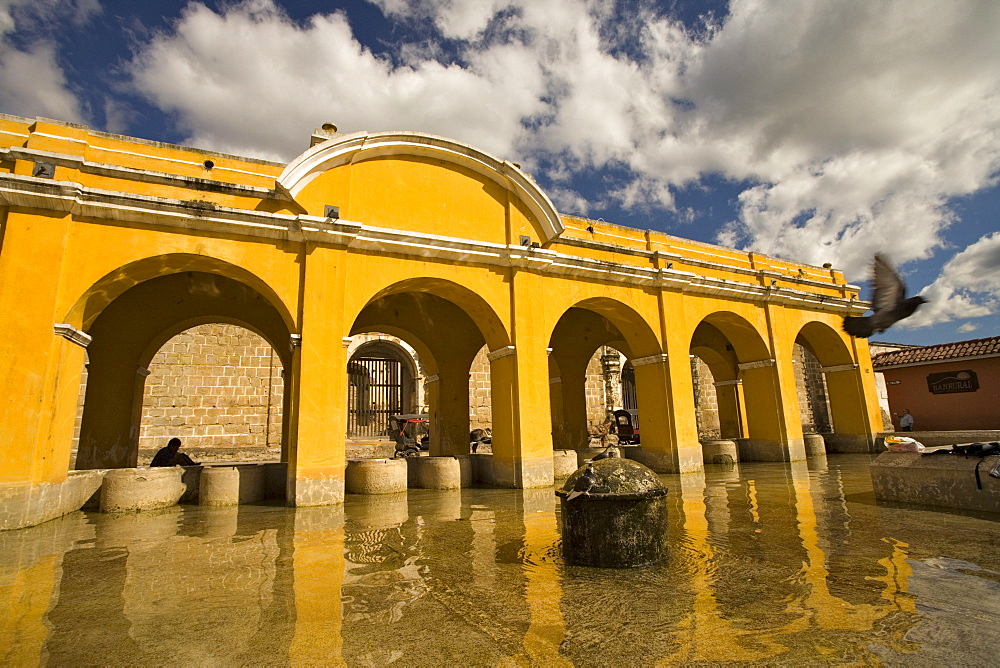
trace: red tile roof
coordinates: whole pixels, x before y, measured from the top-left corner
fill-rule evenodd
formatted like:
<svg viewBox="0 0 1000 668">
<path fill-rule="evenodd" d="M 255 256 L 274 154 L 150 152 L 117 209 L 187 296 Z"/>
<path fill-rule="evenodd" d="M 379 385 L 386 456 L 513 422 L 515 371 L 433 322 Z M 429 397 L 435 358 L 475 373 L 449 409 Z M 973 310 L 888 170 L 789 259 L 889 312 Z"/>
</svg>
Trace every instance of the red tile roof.
<svg viewBox="0 0 1000 668">
<path fill-rule="evenodd" d="M 961 358 L 1000 355 L 1000 335 L 987 338 L 921 347 L 909 348 L 877 354 L 872 359 L 874 368 L 878 370 L 882 368 L 905 365 L 946 361 Z"/>
</svg>

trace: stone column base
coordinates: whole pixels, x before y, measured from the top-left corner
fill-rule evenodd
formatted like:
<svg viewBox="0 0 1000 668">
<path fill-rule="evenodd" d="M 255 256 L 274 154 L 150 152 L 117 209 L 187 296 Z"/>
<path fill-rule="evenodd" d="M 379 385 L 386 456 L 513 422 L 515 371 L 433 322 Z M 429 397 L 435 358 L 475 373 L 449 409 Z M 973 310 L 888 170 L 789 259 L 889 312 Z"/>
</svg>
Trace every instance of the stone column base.
<svg viewBox="0 0 1000 668">
<path fill-rule="evenodd" d="M 826 455 L 826 443 L 822 434 L 804 434 L 804 442 L 806 454 L 808 456 L 821 456 Z"/>
<path fill-rule="evenodd" d="M 455 489 L 461 489 L 462 485 L 461 466 L 456 457 L 446 456 L 438 457 L 415 457 L 405 458 L 410 471 L 412 471 L 415 484 L 414 486 L 426 489 L 446 490 Z"/>
<path fill-rule="evenodd" d="M 579 467 L 577 450 L 555 450 L 553 456 L 553 477 L 557 480 L 565 479 L 574 473 Z"/>
<path fill-rule="evenodd" d="M 70 471 L 66 480 L 58 483 L 10 483 L 0 485 L 0 530 L 10 530 L 34 526 L 80 509 L 100 489 L 106 470 Z"/>
<path fill-rule="evenodd" d="M 553 457 L 547 456 L 542 458 L 526 459 L 521 461 L 518 468 L 518 464 L 509 463 L 499 460 L 494 455 L 492 468 L 494 484 L 500 487 L 529 489 L 553 486 Z"/>
<path fill-rule="evenodd" d="M 735 440 L 738 445 L 740 462 L 757 461 L 800 461 L 806 458 L 804 441 L 800 439 L 791 439 L 787 442 L 743 438 Z"/>
<path fill-rule="evenodd" d="M 866 453 L 877 452 L 880 450 L 876 447 L 876 442 L 874 437 L 868 435 L 827 433 L 821 435 L 824 439 L 827 453 Z"/>
<path fill-rule="evenodd" d="M 352 460 L 348 461 L 345 473 L 345 489 L 347 493 L 362 494 L 389 494 L 407 491 L 407 462 L 400 458 L 396 459 L 372 459 Z"/>
<path fill-rule="evenodd" d="M 737 444 L 735 441 L 728 439 L 707 439 L 701 441 L 704 464 L 717 464 L 730 465 L 739 462 L 739 454 Z"/>
<path fill-rule="evenodd" d="M 179 502 L 186 489 L 181 479 L 184 471 L 182 467 L 157 467 L 146 468 L 111 469 L 106 472 L 101 488 L 100 506 L 102 512 L 111 513 L 130 512 L 163 508 L 175 505 Z"/>
<path fill-rule="evenodd" d="M 289 481 L 291 483 L 287 500 L 289 504 L 297 507 L 320 506 L 342 504 L 344 500 L 344 479 L 339 472 L 334 471 L 327 473 L 312 472 L 298 473 L 302 476 Z"/>
<path fill-rule="evenodd" d="M 877 500 L 959 509 L 985 511 L 1000 514 L 1000 480 L 989 476 L 989 472 L 1000 460 L 1000 456 L 990 456 L 982 458 L 954 456 L 947 454 L 923 455 L 919 453 L 905 453 L 883 452 L 870 464 L 874 493 Z M 977 464 L 979 469 L 979 480 L 982 488 L 977 487 L 976 476 Z"/>
</svg>

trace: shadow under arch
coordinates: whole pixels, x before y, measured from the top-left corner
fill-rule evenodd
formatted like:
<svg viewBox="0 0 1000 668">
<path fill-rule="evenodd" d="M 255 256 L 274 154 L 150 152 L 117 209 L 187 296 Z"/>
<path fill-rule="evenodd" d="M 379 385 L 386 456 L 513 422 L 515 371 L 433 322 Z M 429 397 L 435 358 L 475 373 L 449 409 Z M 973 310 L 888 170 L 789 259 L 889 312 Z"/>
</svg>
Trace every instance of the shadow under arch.
<svg viewBox="0 0 1000 668">
<path fill-rule="evenodd" d="M 431 455 L 459 455 L 469 453 L 469 375 L 472 362 L 485 344 L 490 351 L 505 352 L 510 340 L 503 323 L 487 302 L 469 289 L 447 280 L 420 278 L 397 282 L 376 293 L 358 314 L 351 326 L 350 335 L 371 332 L 380 332 L 396 336 L 414 348 L 425 363 L 425 399 L 429 412 L 430 449 Z M 513 424 L 513 407 L 494 400 L 494 443 L 501 445 L 512 438 L 512 430 L 501 425 Z M 503 392 L 494 386 L 493 397 L 503 396 Z"/>
<path fill-rule="evenodd" d="M 802 326 L 794 341 L 810 351 L 818 360 L 825 380 L 826 390 L 834 436 L 826 435 L 824 441 L 862 441 L 866 447 L 872 437 L 861 372 L 848 344 L 837 330 L 825 323 L 813 321 Z"/>
<path fill-rule="evenodd" d="M 185 253 L 175 253 L 147 257 L 124 265 L 102 276 L 81 295 L 65 315 L 62 321 L 87 332 L 95 320 L 112 302 L 128 290 L 148 280 L 180 273 L 197 272 L 222 276 L 246 285 L 268 300 L 281 317 L 288 331 L 296 331 L 295 320 L 290 309 L 278 295 L 266 282 L 251 271 L 220 259 L 209 256 Z"/>
<path fill-rule="evenodd" d="M 645 358 L 660 361 L 661 347 L 653 330 L 634 309 L 623 303 L 609 298 L 595 297 L 579 301 L 565 311 L 557 321 L 549 338 L 550 408 L 554 449 L 580 450 L 589 446 L 588 411 L 585 385 L 588 364 L 598 349 L 609 346 L 619 351 L 632 362 Z M 655 428 L 656 416 L 666 412 L 665 396 L 661 365 L 640 365 L 634 369 L 636 393 L 640 414 L 649 419 L 650 429 L 649 445 L 655 445 L 658 440 L 666 436 L 666 430 Z"/>
<path fill-rule="evenodd" d="M 483 297 L 466 287 L 446 279 L 427 277 L 420 277 L 402 280 L 385 287 L 370 298 L 362 312 L 373 304 L 390 296 L 406 293 L 431 295 L 452 303 L 464 312 L 472 321 L 480 332 L 485 343 L 491 351 L 510 345 L 510 335 L 496 311 Z"/>
<path fill-rule="evenodd" d="M 88 376 L 76 469 L 134 467 L 136 463 L 143 392 L 148 363 L 159 347 L 173 336 L 195 325 L 213 322 L 237 324 L 258 334 L 271 344 L 286 370 L 291 367 L 290 333 L 287 320 L 272 301 L 249 285 L 219 274 L 187 271 L 150 278 L 118 293 L 92 321 L 87 331 L 93 339 L 88 348 Z M 286 388 L 283 411 L 282 452 L 287 454 L 289 402 L 291 394 Z M 291 374 L 285 373 L 285 383 Z"/>
<path fill-rule="evenodd" d="M 782 408 L 782 397 L 778 381 L 776 362 L 763 335 L 752 323 L 734 312 L 718 311 L 706 316 L 696 327 L 692 335 L 690 350 L 706 362 L 715 377 L 716 384 L 720 429 L 725 438 L 740 438 L 740 460 L 775 460 L 784 461 L 789 458 L 788 429 Z"/>
</svg>

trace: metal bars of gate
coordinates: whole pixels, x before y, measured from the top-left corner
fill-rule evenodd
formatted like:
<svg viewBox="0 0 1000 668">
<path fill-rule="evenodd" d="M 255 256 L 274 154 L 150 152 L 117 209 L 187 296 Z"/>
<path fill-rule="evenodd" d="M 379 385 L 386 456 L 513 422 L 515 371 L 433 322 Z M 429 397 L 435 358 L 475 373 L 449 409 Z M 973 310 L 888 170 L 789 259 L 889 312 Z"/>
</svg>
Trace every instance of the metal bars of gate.
<svg viewBox="0 0 1000 668">
<path fill-rule="evenodd" d="M 620 376 L 622 391 L 623 408 L 627 410 L 634 410 L 638 409 L 637 402 L 635 376 L 634 368 L 630 364 L 626 363 L 626 365 L 622 368 Z"/>
<path fill-rule="evenodd" d="M 386 436 L 390 418 L 394 415 L 402 413 L 402 364 L 396 360 L 381 358 L 362 358 L 353 358 L 348 365 L 349 386 L 348 391 L 348 437 L 372 438 Z"/>
</svg>

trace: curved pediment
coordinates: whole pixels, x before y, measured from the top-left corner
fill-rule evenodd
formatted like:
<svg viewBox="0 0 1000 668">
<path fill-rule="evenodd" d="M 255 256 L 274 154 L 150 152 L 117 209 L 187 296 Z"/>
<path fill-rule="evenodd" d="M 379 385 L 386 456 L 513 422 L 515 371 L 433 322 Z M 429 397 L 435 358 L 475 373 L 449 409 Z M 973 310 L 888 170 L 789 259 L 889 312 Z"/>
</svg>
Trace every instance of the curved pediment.
<svg viewBox="0 0 1000 668">
<path fill-rule="evenodd" d="M 533 180 L 514 163 L 500 160 L 469 145 L 446 138 L 414 132 L 361 132 L 331 138 L 314 146 L 289 163 L 277 180 L 277 185 L 311 213 L 323 216 L 323 210 L 314 211 L 321 197 L 331 193 L 335 199 L 358 201 L 358 205 L 339 215 L 356 222 L 382 224 L 381 220 L 361 220 L 372 208 L 371 202 L 383 198 L 400 205 L 398 191 L 401 179 L 414 190 L 410 195 L 411 206 L 416 209 L 427 206 L 429 200 L 440 199 L 441 207 L 452 212 L 460 201 L 489 196 L 506 208 L 506 201 L 501 201 L 504 191 L 509 192 L 515 207 L 530 219 L 544 243 L 558 236 L 564 228 L 557 211 L 549 199 Z M 481 183 L 464 195 L 457 192 L 462 186 L 453 179 L 435 176 L 432 169 L 462 174 Z M 369 169 L 364 178 L 333 174 L 344 167 L 369 166 L 374 162 L 380 163 L 381 170 Z M 318 187 L 324 188 L 323 195 L 309 192 Z M 326 204 L 341 206 L 341 201 L 326 201 Z M 479 224 L 471 214 L 471 223 Z"/>
</svg>

